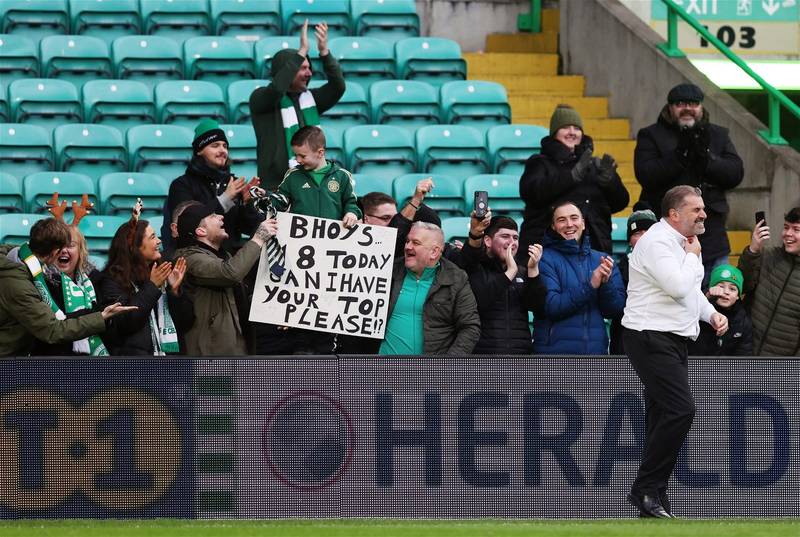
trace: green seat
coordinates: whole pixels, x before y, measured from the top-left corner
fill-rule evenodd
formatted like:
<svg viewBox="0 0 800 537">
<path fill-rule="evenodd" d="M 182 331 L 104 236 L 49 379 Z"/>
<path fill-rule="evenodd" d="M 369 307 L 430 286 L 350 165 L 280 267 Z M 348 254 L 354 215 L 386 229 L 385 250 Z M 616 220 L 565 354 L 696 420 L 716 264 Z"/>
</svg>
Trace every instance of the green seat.
<svg viewBox="0 0 800 537">
<path fill-rule="evenodd" d="M 40 43 L 41 70 L 43 77 L 67 80 L 79 87 L 86 81 L 111 77 L 113 70 L 108 48 L 104 41 L 96 37 L 76 35 L 68 36 L 49 36 L 42 39 Z"/>
<path fill-rule="evenodd" d="M 491 128 L 487 131 L 487 146 L 492 159 L 492 168 L 495 173 L 511 174 L 519 177 L 523 172 L 526 161 L 533 155 L 539 154 L 541 150 L 541 139 L 549 134 L 549 130 L 545 127 L 534 125 L 513 124 L 509 125 L 502 125 Z"/>
<path fill-rule="evenodd" d="M 376 37 L 393 44 L 403 38 L 419 36 L 420 32 L 420 23 L 414 0 L 351 0 L 351 16 L 353 20 L 354 35 Z"/>
<path fill-rule="evenodd" d="M 156 215 L 148 215 L 147 220 L 149 224 L 153 229 L 158 236 L 161 236 L 161 231 L 163 224 L 163 214 Z"/>
<path fill-rule="evenodd" d="M 92 178 L 95 184 L 103 174 L 127 170 L 127 152 L 122 135 L 119 130 L 112 126 L 91 124 L 69 124 L 56 127 L 53 133 L 54 147 L 58 170 L 82 173 Z"/>
<path fill-rule="evenodd" d="M 456 240 L 467 243 L 470 225 L 470 217 L 460 216 L 458 217 L 448 217 L 442 219 L 442 229 L 444 236 L 446 242 L 452 242 Z"/>
<path fill-rule="evenodd" d="M 79 223 L 78 228 L 85 237 L 89 252 L 93 255 L 107 256 L 111 241 L 119 228 L 121 226 L 130 220 L 130 214 L 122 216 L 98 215 L 92 214 L 84 217 Z"/>
<path fill-rule="evenodd" d="M 487 191 L 489 196 L 489 205 L 494 215 L 500 215 L 518 218 L 524 216 L 525 202 L 520 198 L 519 189 L 519 176 L 514 175 L 482 174 L 468 177 L 464 183 L 464 199 L 466 212 L 470 213 L 474 204 L 474 191 Z"/>
<path fill-rule="evenodd" d="M 71 33 L 76 34 L 92 36 L 102 39 L 109 46 L 119 36 L 142 34 L 138 0 L 69 0 L 69 10 L 71 17 Z"/>
<path fill-rule="evenodd" d="M 144 219 L 156 215 L 162 215 L 163 206 L 168 194 L 169 184 L 165 179 L 157 175 L 145 173 L 118 172 L 104 175 L 99 179 L 98 188 L 99 197 L 102 205 L 101 210 L 104 215 L 130 215 L 131 210 L 138 198 L 142 198 L 143 206 L 142 214 Z"/>
<path fill-rule="evenodd" d="M 416 155 L 411 134 L 406 130 L 399 127 L 383 125 L 364 125 L 351 127 L 344 132 L 344 145 L 348 156 L 349 168 L 351 172 L 393 177 L 414 172 L 416 168 Z"/>
<path fill-rule="evenodd" d="M 338 37 L 330 41 L 330 50 L 340 65 L 347 81 L 358 83 L 367 91 L 372 83 L 381 80 L 390 80 L 396 78 L 393 48 L 386 42 L 376 38 L 368 37 Z"/>
<path fill-rule="evenodd" d="M 184 62 L 187 79 L 213 82 L 224 88 L 229 84 L 238 80 L 255 78 L 255 65 L 253 59 L 252 45 L 231 37 L 205 36 L 187 39 L 183 45 Z"/>
<path fill-rule="evenodd" d="M 166 81 L 158 84 L 154 90 L 157 117 L 159 122 L 166 124 L 178 124 L 194 128 L 201 119 L 209 117 L 223 123 L 227 118 L 225 101 L 222 90 L 219 86 L 211 82 L 199 81 Z"/>
<path fill-rule="evenodd" d="M 10 108 L 7 97 L 7 88 L 4 82 L 0 81 L 0 123 L 5 123 L 9 122 L 11 117 Z"/>
<path fill-rule="evenodd" d="M 208 35 L 212 34 L 207 0 L 140 0 L 140 10 L 143 31 L 147 34 L 168 37 L 179 43 L 191 37 Z"/>
<path fill-rule="evenodd" d="M 348 0 L 280 0 L 281 10 L 283 17 L 283 33 L 287 35 L 298 35 L 306 19 L 309 24 L 309 37 L 313 37 L 313 26 L 325 21 L 328 25 L 329 38 L 351 34 L 350 6 Z"/>
<path fill-rule="evenodd" d="M 257 40 L 267 36 L 280 35 L 282 23 L 280 12 L 280 5 L 278 0 L 210 0 L 211 17 L 214 24 L 214 34 L 222 36 L 245 37 L 249 40 Z"/>
<path fill-rule="evenodd" d="M 138 80 L 148 85 L 152 90 L 158 82 L 168 80 L 183 80 L 184 72 L 180 48 L 176 42 L 166 37 L 141 35 L 120 37 L 114 40 L 111 49 L 115 68 L 116 78 Z"/>
<path fill-rule="evenodd" d="M 45 214 L 9 213 L 7 214 L 0 214 L 0 243 L 15 245 L 20 245 L 28 241 L 30 237 L 30 229 L 33 224 L 39 220 L 46 218 Z"/>
<path fill-rule="evenodd" d="M 144 83 L 133 80 L 97 80 L 84 83 L 82 90 L 82 98 L 84 110 L 84 118 L 87 123 L 96 123 L 115 127 L 124 132 L 127 128 L 138 125 L 156 122 L 155 105 L 153 101 L 152 90 Z"/>
<path fill-rule="evenodd" d="M 347 159 L 343 141 L 343 131 L 338 128 L 329 126 L 325 126 L 321 127 L 324 133 L 326 141 L 326 149 L 325 154 L 327 159 L 336 163 L 342 167 L 346 168 Z"/>
<path fill-rule="evenodd" d="M 66 0 L 3 0 L 0 4 L 0 32 L 5 33 L 23 34 L 35 42 L 48 35 L 69 34 L 69 18 Z"/>
<path fill-rule="evenodd" d="M 15 80 L 9 85 L 9 99 L 11 107 L 11 114 L 14 121 L 20 123 L 34 124 L 52 128 L 63 123 L 78 122 L 82 121 L 82 105 L 75 85 L 64 80 L 35 78 Z"/>
<path fill-rule="evenodd" d="M 611 222 L 612 253 L 617 256 L 626 254 L 629 246 L 627 238 L 627 217 L 612 217 Z"/>
<path fill-rule="evenodd" d="M 248 180 L 253 177 L 258 176 L 256 152 L 257 145 L 255 132 L 251 125 L 244 125 L 229 124 L 220 126 L 225 133 L 228 140 L 229 156 L 231 163 L 231 170 L 237 177 L 244 177 Z"/>
<path fill-rule="evenodd" d="M 24 77 L 35 77 L 39 75 L 39 59 L 37 51 L 33 41 L 27 37 L 15 34 L 0 34 L 0 76 L 5 80 L 11 80 Z"/>
<path fill-rule="evenodd" d="M 194 137 L 192 129 L 176 125 L 142 125 L 129 128 L 126 137 L 131 171 L 157 174 L 169 181 L 184 174 L 187 166 L 193 154 L 191 146 Z"/>
<path fill-rule="evenodd" d="M 50 132 L 41 126 L 25 124 L 4 123 L 0 125 L 0 167 L 4 170 L 12 170 L 18 178 L 34 172 L 50 170 L 55 168 L 55 160 L 51 144 Z"/>
<path fill-rule="evenodd" d="M 489 128 L 502 124 L 507 124 L 511 122 L 511 111 L 504 85 L 493 82 L 470 80 L 449 82 L 442 85 L 440 91 L 442 110 L 443 123 L 467 125 L 475 127 L 484 132 Z"/>
<path fill-rule="evenodd" d="M 360 197 L 372 192 L 381 192 L 392 196 L 392 178 L 384 176 L 364 174 L 354 174 L 353 178 L 355 182 L 355 194 Z"/>
<path fill-rule="evenodd" d="M 345 92 L 342 97 L 335 106 L 324 113 L 320 118 L 321 124 L 327 126 L 332 126 L 344 130 L 351 127 L 370 123 L 370 111 L 366 93 L 361 85 L 354 83 L 346 82 Z M 324 85 L 326 81 L 312 81 L 309 87 L 314 88 Z"/>
<path fill-rule="evenodd" d="M 446 82 L 466 79 L 466 63 L 461 56 L 461 49 L 455 41 L 446 38 L 424 37 L 415 37 L 399 40 L 395 45 L 395 54 L 399 78 L 427 81 L 437 87 Z"/>
<path fill-rule="evenodd" d="M 456 177 L 438 174 L 413 173 L 397 177 L 393 182 L 393 196 L 401 207 L 411 198 L 419 181 L 428 177 L 433 179 L 434 187 L 425 197 L 425 204 L 439 213 L 442 217 L 449 216 L 464 216 L 464 189 L 462 180 Z"/>
<path fill-rule="evenodd" d="M 438 94 L 434 87 L 425 82 L 408 80 L 378 81 L 370 87 L 370 99 L 373 121 L 380 124 L 387 124 L 400 126 L 414 131 L 420 127 L 440 123 L 440 114 Z"/>
<path fill-rule="evenodd" d="M 416 134 L 417 151 L 419 156 L 419 170 L 423 173 L 437 173 L 459 177 L 465 177 L 489 172 L 488 156 L 482 134 L 472 127 L 456 125 L 434 125 L 420 128 Z"/>
<path fill-rule="evenodd" d="M 24 209 L 24 201 L 20 182 L 17 177 L 8 173 L 0 171 L 0 212 L 4 213 L 11 212 L 22 212 Z"/>
<path fill-rule="evenodd" d="M 271 69 L 272 60 L 278 51 L 289 48 L 295 49 L 299 49 L 299 36 L 283 36 L 270 36 L 262 38 L 254 44 L 254 53 L 256 65 L 256 76 L 265 79 L 272 79 Z M 308 54 L 313 72 L 313 77 L 317 80 L 326 78 L 319 55 L 315 38 L 311 38 L 311 30 L 309 30 L 309 52 Z"/>
<path fill-rule="evenodd" d="M 254 80 L 244 80 L 233 82 L 227 86 L 227 91 L 228 117 L 232 123 L 241 124 L 251 124 L 251 115 L 249 103 L 250 96 L 255 89 L 269 85 L 270 81 L 263 79 L 256 79 Z"/>
<path fill-rule="evenodd" d="M 87 194 L 91 203 L 97 204 L 97 199 L 95 183 L 89 176 L 79 173 L 56 171 L 31 173 L 22 179 L 22 188 L 26 211 L 32 213 L 42 213 L 47 211 L 46 203 L 54 193 L 58 192 L 60 201 L 65 201 L 69 204 L 73 200 L 80 201 L 83 194 Z"/>
</svg>

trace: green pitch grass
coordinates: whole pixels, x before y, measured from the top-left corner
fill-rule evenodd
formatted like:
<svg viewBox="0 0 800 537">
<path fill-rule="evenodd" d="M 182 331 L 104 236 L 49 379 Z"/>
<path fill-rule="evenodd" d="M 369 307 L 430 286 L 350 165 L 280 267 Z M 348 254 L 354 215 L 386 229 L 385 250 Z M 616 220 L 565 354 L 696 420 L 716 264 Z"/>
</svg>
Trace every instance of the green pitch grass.
<svg viewBox="0 0 800 537">
<path fill-rule="evenodd" d="M 148 520 L 108 521 L 62 520 L 0 522 L 0 534 L 4 537 L 276 537 L 532 537 L 767 537 L 800 537 L 800 519 L 782 520 L 749 520 L 678 520 L 668 521 L 646 520 L 553 521 L 493 520 L 467 521 L 439 520 L 435 521 L 361 520 L 194 521 L 182 520 Z"/>
</svg>

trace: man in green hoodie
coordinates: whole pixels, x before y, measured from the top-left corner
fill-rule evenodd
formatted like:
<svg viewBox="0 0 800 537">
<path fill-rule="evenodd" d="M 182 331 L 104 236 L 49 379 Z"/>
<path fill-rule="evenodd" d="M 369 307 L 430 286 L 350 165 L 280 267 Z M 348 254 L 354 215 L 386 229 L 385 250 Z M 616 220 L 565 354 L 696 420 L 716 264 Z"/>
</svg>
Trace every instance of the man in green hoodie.
<svg viewBox="0 0 800 537">
<path fill-rule="evenodd" d="M 298 163 L 293 159 L 290 143 L 293 134 L 302 127 L 308 125 L 319 125 L 319 116 L 336 105 L 345 91 L 345 83 L 340 66 L 328 49 L 327 24 L 323 23 L 315 27 L 318 49 L 328 81 L 325 85 L 309 90 L 308 86 L 312 73 L 308 57 L 309 46 L 307 34 L 308 22 L 306 21 L 301 32 L 299 49 L 284 49 L 275 54 L 271 66 L 271 83 L 265 87 L 257 88 L 250 96 L 251 117 L 257 140 L 257 154 L 258 172 L 262 187 L 273 190 L 279 185 L 286 171 Z"/>
</svg>

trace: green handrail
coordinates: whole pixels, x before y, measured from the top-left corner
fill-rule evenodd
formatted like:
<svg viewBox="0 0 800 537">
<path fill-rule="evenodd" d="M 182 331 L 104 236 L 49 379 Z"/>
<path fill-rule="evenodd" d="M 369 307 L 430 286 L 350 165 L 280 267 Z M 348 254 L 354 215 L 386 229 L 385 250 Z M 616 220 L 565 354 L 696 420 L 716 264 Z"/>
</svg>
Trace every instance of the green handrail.
<svg viewBox="0 0 800 537">
<path fill-rule="evenodd" d="M 759 134 L 770 144 L 781 145 L 788 145 L 787 141 L 780 135 L 780 105 L 784 106 L 795 116 L 800 120 L 800 108 L 784 94 L 764 80 L 761 76 L 756 73 L 739 57 L 673 0 L 660 0 L 667 6 L 667 42 L 657 46 L 668 57 L 682 57 L 686 55 L 678 48 L 678 35 L 677 26 L 679 17 L 692 27 L 706 40 L 711 43 L 723 54 L 760 85 L 768 93 L 768 130 L 759 130 Z"/>
<path fill-rule="evenodd" d="M 530 0 L 531 8 L 530 13 L 525 13 L 518 15 L 518 30 L 533 33 L 541 33 L 541 0 Z"/>
</svg>

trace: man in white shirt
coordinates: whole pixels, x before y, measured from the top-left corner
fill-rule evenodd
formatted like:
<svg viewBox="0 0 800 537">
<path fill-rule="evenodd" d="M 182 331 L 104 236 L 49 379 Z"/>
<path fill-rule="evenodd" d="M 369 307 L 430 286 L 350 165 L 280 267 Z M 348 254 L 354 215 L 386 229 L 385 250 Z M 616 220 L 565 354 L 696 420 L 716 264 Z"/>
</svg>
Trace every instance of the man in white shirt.
<svg viewBox="0 0 800 537">
<path fill-rule="evenodd" d="M 661 209 L 662 219 L 651 227 L 637 243 L 630 257 L 628 297 L 622 322 L 624 346 L 632 366 L 643 384 L 646 408 L 646 435 L 641 463 L 628 500 L 646 517 L 673 518 L 666 492 L 680 449 L 690 429 L 696 409 L 688 381 L 687 352 L 687 338 L 696 339 L 699 333 L 699 320 L 708 321 L 720 336 L 728 330 L 727 318 L 716 311 L 700 290 L 704 272 L 698 235 L 704 232 L 706 215 L 700 189 L 687 185 L 680 185 L 669 190 L 664 196 Z"/>
</svg>

